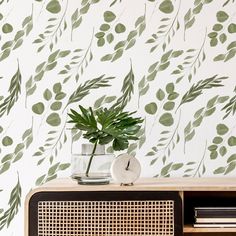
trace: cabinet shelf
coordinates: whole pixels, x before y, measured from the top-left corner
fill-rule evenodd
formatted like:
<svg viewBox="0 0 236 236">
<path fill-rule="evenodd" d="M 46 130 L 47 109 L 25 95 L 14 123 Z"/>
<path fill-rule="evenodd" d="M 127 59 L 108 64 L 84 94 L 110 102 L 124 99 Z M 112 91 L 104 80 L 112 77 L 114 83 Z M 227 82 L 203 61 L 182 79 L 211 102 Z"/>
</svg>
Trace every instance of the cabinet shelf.
<svg viewBox="0 0 236 236">
<path fill-rule="evenodd" d="M 211 233 L 218 232 L 216 233 L 225 232 L 235 232 L 236 234 L 236 228 L 196 228 L 189 224 L 190 225 L 184 225 L 184 233 Z"/>
</svg>

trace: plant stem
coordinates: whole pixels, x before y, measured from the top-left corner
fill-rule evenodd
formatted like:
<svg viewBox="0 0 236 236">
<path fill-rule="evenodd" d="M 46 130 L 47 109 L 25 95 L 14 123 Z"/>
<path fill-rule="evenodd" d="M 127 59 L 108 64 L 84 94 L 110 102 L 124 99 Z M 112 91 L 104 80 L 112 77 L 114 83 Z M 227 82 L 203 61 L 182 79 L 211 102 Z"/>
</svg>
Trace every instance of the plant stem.
<svg viewBox="0 0 236 236">
<path fill-rule="evenodd" d="M 88 177 L 88 175 L 92 161 L 92 160 L 94 156 L 94 155 L 97 145 L 98 139 L 94 144 L 94 146 L 90 157 L 88 165 L 86 171 L 86 177 Z"/>
</svg>

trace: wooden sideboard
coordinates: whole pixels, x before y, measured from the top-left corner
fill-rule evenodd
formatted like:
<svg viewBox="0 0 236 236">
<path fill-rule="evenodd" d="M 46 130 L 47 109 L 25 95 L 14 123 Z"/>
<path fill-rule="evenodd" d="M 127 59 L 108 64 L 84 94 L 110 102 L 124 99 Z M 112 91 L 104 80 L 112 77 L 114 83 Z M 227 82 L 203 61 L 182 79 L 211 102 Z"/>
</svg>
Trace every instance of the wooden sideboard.
<svg viewBox="0 0 236 236">
<path fill-rule="evenodd" d="M 117 192 L 115 191 L 124 192 L 135 191 L 140 192 L 144 191 L 167 192 L 175 192 L 180 196 L 182 203 L 182 212 L 175 214 L 175 217 L 181 218 L 183 225 L 183 234 L 186 236 L 207 236 L 211 235 L 218 236 L 229 236 L 236 235 L 236 228 L 195 228 L 192 226 L 194 219 L 193 207 L 202 206 L 231 206 L 236 207 L 236 178 L 141 178 L 132 186 L 121 186 L 115 183 L 113 183 L 106 185 L 79 185 L 74 181 L 69 178 L 64 179 L 57 179 L 49 182 L 40 187 L 33 189 L 28 195 L 25 202 L 25 231 L 27 236 L 29 225 L 28 226 L 29 210 L 29 204 L 30 200 L 36 193 L 43 192 L 89 192 Z"/>
</svg>

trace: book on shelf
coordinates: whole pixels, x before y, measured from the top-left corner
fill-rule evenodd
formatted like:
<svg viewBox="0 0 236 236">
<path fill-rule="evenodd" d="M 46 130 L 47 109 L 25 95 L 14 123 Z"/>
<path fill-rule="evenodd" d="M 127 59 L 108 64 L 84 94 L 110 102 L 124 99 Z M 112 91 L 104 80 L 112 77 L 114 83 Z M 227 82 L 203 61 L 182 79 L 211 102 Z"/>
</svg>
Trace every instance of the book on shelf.
<svg viewBox="0 0 236 236">
<path fill-rule="evenodd" d="M 195 207 L 194 210 L 195 214 L 195 218 L 233 218 L 231 219 L 236 218 L 236 207 Z"/>
<path fill-rule="evenodd" d="M 193 224 L 193 227 L 200 228 L 235 228 L 236 226 L 236 224 L 228 224 L 224 223 L 220 224 L 205 223 L 203 224 L 204 223 L 200 224 L 197 223 Z"/>
<path fill-rule="evenodd" d="M 195 218 L 195 223 L 236 223 L 236 218 L 229 218 L 227 217 L 223 218 L 225 217 L 220 218 L 216 217 L 218 218 L 211 217 L 213 218 Z"/>
</svg>

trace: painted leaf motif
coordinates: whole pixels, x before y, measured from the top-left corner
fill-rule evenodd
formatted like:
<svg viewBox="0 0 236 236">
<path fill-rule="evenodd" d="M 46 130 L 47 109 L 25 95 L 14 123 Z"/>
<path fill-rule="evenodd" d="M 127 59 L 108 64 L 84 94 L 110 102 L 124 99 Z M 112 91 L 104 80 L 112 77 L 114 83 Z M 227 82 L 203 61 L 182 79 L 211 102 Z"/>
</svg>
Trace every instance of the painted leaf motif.
<svg viewBox="0 0 236 236">
<path fill-rule="evenodd" d="M 159 121 L 162 125 L 167 126 L 167 127 L 173 125 L 174 121 L 173 117 L 171 113 L 165 113 L 160 117 Z"/>
<path fill-rule="evenodd" d="M 160 11 L 162 11 L 164 13 L 169 14 L 173 12 L 174 9 L 174 5 L 173 7 L 172 1 L 168 0 L 164 0 L 164 2 L 163 0 L 159 7 Z"/>
<path fill-rule="evenodd" d="M 121 33 L 125 32 L 126 28 L 125 25 L 124 25 L 120 23 L 118 23 L 115 27 L 115 32 L 117 33 Z"/>
<path fill-rule="evenodd" d="M 157 109 L 157 107 L 156 103 L 152 102 L 153 103 L 150 103 L 145 106 L 145 110 L 147 113 L 152 115 L 156 113 Z"/>
<path fill-rule="evenodd" d="M 45 107 L 44 109 L 44 104 L 41 102 L 37 103 L 32 106 L 32 111 L 36 114 L 41 115 L 44 111 Z"/>
<path fill-rule="evenodd" d="M 116 16 L 113 12 L 109 11 L 108 11 L 104 12 L 104 13 L 103 17 L 104 15 L 104 21 L 108 23 L 109 23 L 115 20 Z"/>
<path fill-rule="evenodd" d="M 13 30 L 13 28 L 11 24 L 7 23 L 5 23 L 2 27 L 2 32 L 6 34 L 9 33 L 11 33 Z"/>
<path fill-rule="evenodd" d="M 217 130 L 217 134 L 220 135 L 225 135 L 229 130 L 229 128 L 224 124 L 218 124 L 216 128 Z"/>
<path fill-rule="evenodd" d="M 52 0 L 47 4 L 46 8 L 48 12 L 49 11 L 51 13 L 56 14 L 60 12 L 61 10 L 61 6 L 58 0 Z"/>
<path fill-rule="evenodd" d="M 51 126 L 59 126 L 61 123 L 61 119 L 58 113 L 52 113 L 47 117 L 46 122 Z"/>
<path fill-rule="evenodd" d="M 7 136 L 5 136 L 4 138 L 3 136 L 2 143 L 4 146 L 9 146 L 13 144 L 13 141 L 11 137 Z"/>
<path fill-rule="evenodd" d="M 219 23 L 220 21 L 220 23 L 226 21 L 229 17 L 227 13 L 223 11 L 219 11 L 219 13 L 218 11 L 216 16 Z"/>
<path fill-rule="evenodd" d="M 232 23 L 228 26 L 228 32 L 232 34 L 232 33 L 236 33 L 236 24 Z"/>
<path fill-rule="evenodd" d="M 231 136 L 230 138 L 229 136 L 228 142 L 229 146 L 236 146 L 236 137 L 235 136 Z"/>
</svg>

